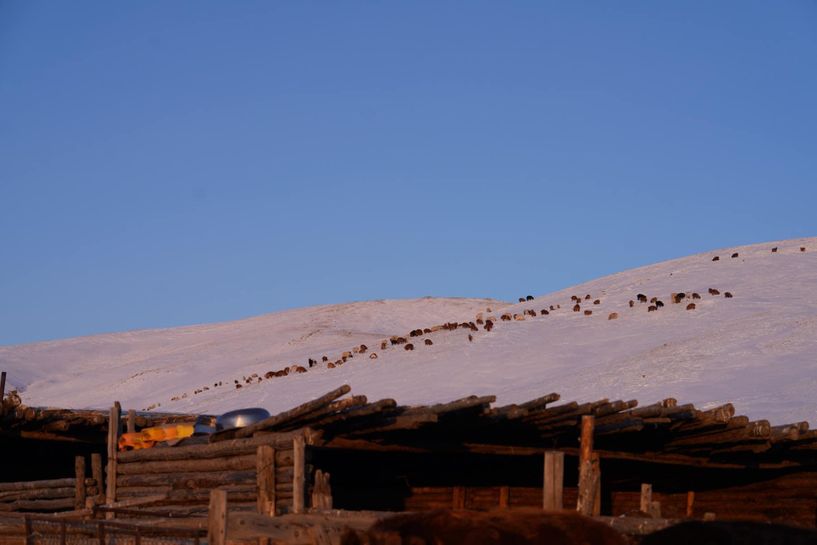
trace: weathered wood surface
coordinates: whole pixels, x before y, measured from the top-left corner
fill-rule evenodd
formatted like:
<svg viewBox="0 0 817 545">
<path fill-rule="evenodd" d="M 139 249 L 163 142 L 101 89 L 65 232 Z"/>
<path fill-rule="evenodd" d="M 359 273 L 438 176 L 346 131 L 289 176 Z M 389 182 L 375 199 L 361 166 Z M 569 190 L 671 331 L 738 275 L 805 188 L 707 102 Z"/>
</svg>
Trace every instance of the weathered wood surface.
<svg viewBox="0 0 817 545">
<path fill-rule="evenodd" d="M 269 538 L 277 543 L 300 544 L 319 544 L 340 543 L 340 537 L 346 529 L 365 531 L 376 522 L 395 513 L 362 511 L 354 512 L 331 511 L 318 514 L 285 515 L 273 518 L 253 513 L 229 513 L 227 517 L 227 535 L 229 540 L 249 540 L 261 537 Z"/>
<path fill-rule="evenodd" d="M 158 447 L 119 453 L 119 464 L 126 464 L 136 462 L 161 461 L 180 461 L 185 460 L 215 458 L 254 453 L 259 445 L 268 445 L 279 450 L 291 450 L 293 437 L 304 435 L 302 430 L 292 432 L 283 432 L 271 434 L 265 434 L 250 438 L 225 440 L 212 444 L 205 444 L 164 448 Z M 306 431 L 309 436 L 319 436 L 316 432 Z"/>
</svg>

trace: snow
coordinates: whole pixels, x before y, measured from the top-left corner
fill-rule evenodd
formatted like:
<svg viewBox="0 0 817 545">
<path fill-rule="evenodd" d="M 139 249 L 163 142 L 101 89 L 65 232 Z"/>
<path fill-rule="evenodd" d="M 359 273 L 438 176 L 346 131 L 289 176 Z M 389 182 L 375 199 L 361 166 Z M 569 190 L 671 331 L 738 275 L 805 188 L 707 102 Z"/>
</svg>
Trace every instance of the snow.
<svg viewBox="0 0 817 545">
<path fill-rule="evenodd" d="M 773 424 L 805 420 L 817 422 L 817 271 L 817 237 L 717 250 L 627 271 L 515 304 L 486 299 L 432 298 L 362 302 L 292 310 L 232 322 L 101 335 L 25 345 L 0 346 L 0 368 L 9 372 L 9 383 L 19 389 L 26 405 L 106 408 L 116 399 L 126 408 L 144 409 L 161 402 L 155 410 L 215 414 L 240 407 L 261 406 L 273 412 L 284 410 L 345 383 L 371 400 L 392 397 L 405 404 L 442 402 L 469 395 L 497 394 L 497 404 L 521 402 L 556 390 L 564 400 L 637 399 L 644 405 L 670 396 L 705 408 L 733 401 L 738 413 L 771 420 Z M 468 341 L 469 330 L 441 331 L 424 335 L 435 343 L 428 346 L 413 338 L 414 352 L 399 346 L 380 349 L 382 339 L 449 321 L 473 321 L 477 312 L 498 317 L 503 313 L 518 313 L 535 308 L 538 316 L 521 321 L 497 321 L 492 332 L 481 329 Z M 296 364 L 306 367 L 308 358 L 333 360 L 364 342 L 379 358 L 356 355 L 341 367 L 329 370 L 323 362 L 306 372 L 246 385 L 241 378 Z M 671 304 L 670 292 L 700 292 L 696 310 L 686 310 L 687 302 Z M 646 304 L 627 305 L 639 292 L 663 300 L 665 307 L 649 313 Z M 593 295 L 580 305 L 593 315 L 572 312 L 571 295 Z M 733 292 L 734 298 L 709 295 L 708 288 Z M 538 311 L 558 303 L 562 308 L 543 317 Z M 620 314 L 617 320 L 606 319 L 611 311 Z M 211 389 L 194 395 L 193 391 L 206 386 Z M 244 387 L 235 389 L 236 378 Z M 601 305 L 589 304 L 598 297 Z"/>
</svg>

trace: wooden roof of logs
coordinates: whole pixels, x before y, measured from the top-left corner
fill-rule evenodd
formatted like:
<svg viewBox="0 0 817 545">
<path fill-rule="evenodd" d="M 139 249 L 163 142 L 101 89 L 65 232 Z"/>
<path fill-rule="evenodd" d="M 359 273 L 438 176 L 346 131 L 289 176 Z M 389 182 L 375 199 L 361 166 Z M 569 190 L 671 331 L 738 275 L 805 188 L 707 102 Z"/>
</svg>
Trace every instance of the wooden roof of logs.
<svg viewBox="0 0 817 545">
<path fill-rule="evenodd" d="M 560 394 L 550 393 L 524 403 L 493 407 L 496 396 L 472 396 L 446 403 L 428 406 L 401 406 L 393 398 L 369 402 L 364 395 L 346 396 L 351 388 L 343 386 L 319 398 L 246 428 L 221 432 L 210 437 L 212 442 L 237 437 L 247 437 L 260 432 L 279 432 L 308 427 L 321 433 L 316 445 L 357 449 L 429 452 L 447 450 L 491 454 L 536 454 L 552 448 L 577 453 L 582 415 L 592 415 L 595 419 L 594 448 L 603 456 L 652 462 L 719 467 L 785 467 L 817 464 L 817 431 L 810 431 L 807 421 L 774 427 L 766 420 L 750 421 L 747 417 L 736 415 L 732 403 L 703 411 L 672 398 L 641 407 L 636 400 L 599 400 L 592 402 L 560 402 Z"/>
</svg>

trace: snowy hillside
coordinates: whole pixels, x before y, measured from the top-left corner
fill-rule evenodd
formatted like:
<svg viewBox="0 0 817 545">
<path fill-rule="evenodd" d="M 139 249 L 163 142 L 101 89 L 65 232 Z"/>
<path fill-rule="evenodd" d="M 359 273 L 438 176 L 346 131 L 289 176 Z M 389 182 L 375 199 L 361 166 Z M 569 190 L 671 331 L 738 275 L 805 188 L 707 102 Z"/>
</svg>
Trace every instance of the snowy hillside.
<svg viewBox="0 0 817 545">
<path fill-rule="evenodd" d="M 366 302 L 292 310 L 228 323 L 111 334 L 0 348 L 0 365 L 27 404 L 72 407 L 105 407 L 119 399 L 125 408 L 217 413 L 239 407 L 262 406 L 275 413 L 345 383 L 371 400 L 390 396 L 405 404 L 445 401 L 471 394 L 496 394 L 500 404 L 526 400 L 556 390 L 565 400 L 638 399 L 644 404 L 670 396 L 703 408 L 732 401 L 739 413 L 780 423 L 802 420 L 817 422 L 817 246 L 817 237 L 718 250 L 619 273 L 520 303 L 473 299 L 431 299 Z M 452 322 L 475 322 L 478 331 L 463 327 L 409 337 L 409 331 Z M 300 365 L 308 371 L 265 379 L 266 373 Z M 408 352 L 404 344 L 380 346 L 393 335 L 405 336 L 415 349 Z M 478 314 L 495 320 L 491 332 L 476 324 Z M 365 343 L 367 351 L 342 361 L 341 355 Z M 675 291 L 687 296 L 675 305 L 670 298 Z M 653 296 L 665 305 L 648 312 Z M 580 310 L 574 313 L 572 295 L 581 297 Z M 636 302 L 638 293 L 646 295 L 648 303 Z M 310 357 L 318 363 L 309 369 Z"/>
</svg>

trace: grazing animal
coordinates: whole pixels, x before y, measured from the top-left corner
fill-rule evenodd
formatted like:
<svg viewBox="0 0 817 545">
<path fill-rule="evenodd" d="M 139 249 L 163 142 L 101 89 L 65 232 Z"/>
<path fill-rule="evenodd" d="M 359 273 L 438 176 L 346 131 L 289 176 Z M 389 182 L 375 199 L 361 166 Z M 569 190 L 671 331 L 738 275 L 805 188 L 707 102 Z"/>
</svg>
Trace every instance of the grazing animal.
<svg viewBox="0 0 817 545">
<path fill-rule="evenodd" d="M 388 345 L 388 341 L 382 341 L 381 344 L 381 350 L 386 350 Z"/>
<path fill-rule="evenodd" d="M 369 357 L 370 359 L 375 360 L 373 359 L 378 359 L 378 357 L 377 353 L 373 352 L 372 352 Z"/>
<path fill-rule="evenodd" d="M 657 310 L 657 307 L 653 305 L 649 305 L 651 306 L 648 306 L 648 312 L 652 312 Z"/>
<path fill-rule="evenodd" d="M 534 298 L 532 295 L 527 295 L 526 298 L 527 301 L 531 301 L 535 299 Z"/>
<path fill-rule="evenodd" d="M 595 305 L 599 305 L 601 303 L 600 299 L 597 299 L 593 301 L 594 306 Z"/>
<path fill-rule="evenodd" d="M 690 303 L 686 306 L 686 310 L 695 310 L 696 308 L 696 304 L 694 303 Z"/>
<path fill-rule="evenodd" d="M 525 316 L 524 315 L 514 314 L 514 320 L 519 321 L 523 321 L 525 320 Z"/>
<path fill-rule="evenodd" d="M 589 294 L 587 294 L 584 299 L 586 300 L 590 300 L 591 299 L 591 295 Z"/>
<path fill-rule="evenodd" d="M 309 358 L 308 361 L 308 365 L 310 368 L 316 365 L 317 365 L 317 361 L 312 359 L 313 358 Z"/>
<path fill-rule="evenodd" d="M 771 250 L 772 253 L 777 253 L 778 251 L 778 247 L 773 247 Z"/>
<path fill-rule="evenodd" d="M 484 325 L 484 320 L 481 318 L 477 318 L 476 323 L 478 325 Z"/>
<path fill-rule="evenodd" d="M 274 371 L 268 371 L 265 375 L 264 374 L 265 378 L 270 379 L 276 376 Z"/>
<path fill-rule="evenodd" d="M 713 263 L 715 261 L 719 261 L 719 256 L 714 256 L 712 259 Z"/>
<path fill-rule="evenodd" d="M 708 291 L 710 295 L 720 295 L 720 294 L 719 290 L 713 288 L 709 288 Z"/>
<path fill-rule="evenodd" d="M 424 334 L 427 334 L 432 332 L 432 329 L 430 328 L 424 328 L 423 331 Z"/>
<path fill-rule="evenodd" d="M 338 367 L 344 364 L 342 363 L 345 363 L 344 360 L 339 360 L 335 361 L 335 366 Z"/>
<path fill-rule="evenodd" d="M 737 252 L 736 252 L 731 255 L 731 258 L 735 258 L 739 257 L 739 253 Z"/>
<path fill-rule="evenodd" d="M 679 292 L 681 293 L 677 293 L 673 294 L 673 302 L 677 304 L 681 302 L 686 296 L 687 295 L 683 292 Z"/>
<path fill-rule="evenodd" d="M 656 298 L 658 297 L 652 297 L 649 302 L 654 304 L 658 299 Z"/>
<path fill-rule="evenodd" d="M 423 330 L 421 329 L 415 329 L 410 332 L 410 337 L 415 337 L 424 335 L 423 334 Z"/>
<path fill-rule="evenodd" d="M 628 542 L 621 534 L 607 525 L 576 513 L 562 512 L 546 512 L 520 509 L 483 512 L 460 510 L 437 510 L 400 514 L 382 519 L 367 530 L 346 530 L 340 541 L 343 545 L 390 545 L 402 543 L 416 545 L 499 545 L 503 544 L 524 545 L 577 545 L 584 544 L 605 545 L 624 545 Z"/>
<path fill-rule="evenodd" d="M 327 368 L 332 369 L 336 367 L 334 363 L 333 362 L 329 362 L 327 365 Z"/>
<path fill-rule="evenodd" d="M 348 359 L 347 356 L 342 356 L 341 359 L 341 361 L 345 363 L 347 360 Z"/>
<path fill-rule="evenodd" d="M 363 344 L 361 344 L 359 348 L 359 350 L 361 354 L 365 353 L 368 349 L 367 345 Z"/>
<path fill-rule="evenodd" d="M 574 312 L 578 312 L 582 309 L 581 308 L 579 304 L 575 304 L 577 305 L 574 305 L 573 310 Z"/>
<path fill-rule="evenodd" d="M 618 319 L 619 316 L 618 313 L 614 312 L 608 315 L 608 320 L 613 320 Z"/>
<path fill-rule="evenodd" d="M 806 250 L 806 247 L 800 247 L 800 251 L 803 252 L 807 251 Z"/>
<path fill-rule="evenodd" d="M 664 306 L 664 303 L 662 301 L 658 300 L 656 300 L 655 303 L 656 307 L 660 308 Z"/>
<path fill-rule="evenodd" d="M 353 356 L 352 352 L 347 351 L 342 353 L 342 358 L 352 358 Z"/>
<path fill-rule="evenodd" d="M 328 357 L 324 355 L 323 357 L 322 355 L 322 360 L 323 362 L 327 362 L 328 361 Z"/>
<path fill-rule="evenodd" d="M 395 336 L 390 338 L 391 345 L 395 345 L 404 344 L 408 341 L 403 337 L 402 337 Z"/>
<path fill-rule="evenodd" d="M 580 301 L 580 298 L 578 296 L 574 295 L 571 296 L 571 301 L 576 301 L 576 302 Z"/>
<path fill-rule="evenodd" d="M 500 318 L 501 318 L 502 321 L 510 321 L 511 319 L 511 315 L 509 314 L 502 314 Z"/>
<path fill-rule="evenodd" d="M 537 316 L 536 315 L 536 311 L 531 309 L 527 309 L 529 310 L 526 310 L 526 313 L 533 317 Z"/>
<path fill-rule="evenodd" d="M 701 299 L 701 296 L 697 292 L 693 292 L 692 295 L 692 299 Z"/>
<path fill-rule="evenodd" d="M 727 292 L 724 293 L 724 297 L 727 298 L 731 298 L 733 297 L 732 293 L 727 291 Z"/>
<path fill-rule="evenodd" d="M 525 302 L 525 298 L 523 297 L 519 297 L 518 300 L 518 302 L 523 303 L 521 302 Z"/>
<path fill-rule="evenodd" d="M 307 369 L 302 366 L 295 366 L 294 372 L 299 373 L 303 373 L 307 372 Z"/>
<path fill-rule="evenodd" d="M 630 308 L 634 307 L 634 303 L 635 304 L 633 300 L 629 300 L 629 306 Z"/>
<path fill-rule="evenodd" d="M 241 389 L 242 387 L 242 385 L 240 384 L 235 384 L 235 388 L 237 389 Z"/>
<path fill-rule="evenodd" d="M 588 316 L 592 315 L 593 311 L 591 310 L 585 310 L 584 313 L 585 316 Z"/>
<path fill-rule="evenodd" d="M 553 305 L 550 305 L 549 308 L 550 311 L 554 311 L 555 309 Z"/>
<path fill-rule="evenodd" d="M 637 295 L 637 300 L 641 303 L 646 303 L 647 301 L 647 299 L 646 295 L 640 293 L 638 294 Z"/>
<path fill-rule="evenodd" d="M 543 309 L 540 311 L 540 315 L 549 315 L 549 311 L 545 309 Z"/>
<path fill-rule="evenodd" d="M 406 351 L 410 351 L 414 350 L 414 345 L 410 343 L 409 343 L 405 345 L 404 348 Z"/>
<path fill-rule="evenodd" d="M 471 342 L 473 341 L 473 337 L 470 333 L 468 336 L 468 341 Z"/>
<path fill-rule="evenodd" d="M 556 308 L 559 309 L 561 308 L 559 303 L 558 305 L 557 303 Z"/>
<path fill-rule="evenodd" d="M 494 325 L 493 321 L 489 320 L 487 320 L 485 324 L 484 328 L 486 331 L 490 331 L 492 330 Z"/>
<path fill-rule="evenodd" d="M 424 344 L 427 346 L 429 346 L 433 345 L 433 344 L 432 340 L 427 338 L 427 339 L 424 340 Z"/>
<path fill-rule="evenodd" d="M 800 528 L 787 525 L 746 521 L 686 521 L 647 535 L 640 541 L 641 545 L 685 545 L 689 544 L 730 545 L 736 544 L 747 545 L 817 545 L 817 531 L 809 528 Z"/>
</svg>

